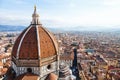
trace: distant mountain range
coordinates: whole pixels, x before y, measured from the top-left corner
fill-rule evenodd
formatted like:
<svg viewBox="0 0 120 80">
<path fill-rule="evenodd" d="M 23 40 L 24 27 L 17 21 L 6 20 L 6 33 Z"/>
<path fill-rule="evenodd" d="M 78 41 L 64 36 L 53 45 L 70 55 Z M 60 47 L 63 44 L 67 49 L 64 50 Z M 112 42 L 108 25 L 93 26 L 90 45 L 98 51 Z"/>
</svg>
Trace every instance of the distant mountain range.
<svg viewBox="0 0 120 80">
<path fill-rule="evenodd" d="M 27 27 L 25 26 L 18 26 L 6 25 L 0 25 L 0 32 L 13 31 L 22 31 Z M 49 30 L 55 32 L 64 31 L 62 29 L 54 28 L 46 28 Z"/>
<path fill-rule="evenodd" d="M 72 27 L 74 26 L 70 27 L 66 28 L 68 27 L 64 28 L 66 27 L 61 27 L 47 28 L 47 29 L 53 32 L 60 32 L 63 31 L 61 32 L 67 31 L 71 31 L 69 32 L 73 31 L 71 32 L 80 31 L 94 31 L 107 32 L 120 32 L 120 28 L 119 27 L 113 28 L 104 28 L 92 27 L 78 26 L 76 26 Z M 19 26 L 5 25 L 0 25 L 0 31 L 4 31 L 2 32 L 9 31 L 22 31 L 28 26 Z"/>
<path fill-rule="evenodd" d="M 27 27 L 23 26 L 18 26 L 6 25 L 0 25 L 0 31 L 4 31 L 2 32 L 7 31 L 21 31 L 25 29 Z"/>
</svg>

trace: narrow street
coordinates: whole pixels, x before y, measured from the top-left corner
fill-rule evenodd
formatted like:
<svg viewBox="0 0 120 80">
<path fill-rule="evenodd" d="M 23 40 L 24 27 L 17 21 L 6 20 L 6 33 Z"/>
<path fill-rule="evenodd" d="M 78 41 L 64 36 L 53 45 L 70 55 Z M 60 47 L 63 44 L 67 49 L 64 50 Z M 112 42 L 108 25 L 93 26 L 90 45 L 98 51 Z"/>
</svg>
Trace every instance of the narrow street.
<svg viewBox="0 0 120 80">
<path fill-rule="evenodd" d="M 73 75 L 77 76 L 76 77 L 76 80 L 81 80 L 81 78 L 79 76 L 79 72 L 77 64 L 77 49 L 74 49 L 74 58 L 72 68 Z"/>
</svg>

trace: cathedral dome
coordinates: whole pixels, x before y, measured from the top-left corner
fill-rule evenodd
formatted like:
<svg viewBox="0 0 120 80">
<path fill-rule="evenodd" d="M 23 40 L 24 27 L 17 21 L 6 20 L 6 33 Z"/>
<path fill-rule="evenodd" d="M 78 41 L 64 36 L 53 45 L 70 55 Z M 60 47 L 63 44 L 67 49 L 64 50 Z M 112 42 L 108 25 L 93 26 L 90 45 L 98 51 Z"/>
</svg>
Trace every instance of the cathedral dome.
<svg viewBox="0 0 120 80">
<path fill-rule="evenodd" d="M 57 43 L 53 35 L 54 34 L 52 34 L 40 24 L 39 20 L 39 16 L 36 12 L 36 8 L 35 6 L 34 12 L 32 16 L 33 18 L 31 23 L 30 26 L 25 29 L 19 36 L 15 42 L 14 46 L 13 47 L 12 54 L 12 58 L 13 62 L 17 64 L 17 62 L 21 62 L 16 60 L 38 60 L 38 65 L 40 64 L 45 65 L 41 63 L 42 59 L 44 63 L 46 58 L 47 59 L 48 59 L 53 56 L 56 58 L 58 51 Z M 29 62 L 26 62 L 26 66 L 28 66 L 27 63 Z"/>
<path fill-rule="evenodd" d="M 52 34 L 44 28 L 43 29 L 42 25 L 31 25 L 23 31 L 17 39 L 15 43 L 12 51 L 12 55 L 14 58 L 21 59 L 37 59 L 41 58 L 41 59 L 56 55 L 57 51 L 57 48 L 55 39 L 54 39 Z"/>
</svg>

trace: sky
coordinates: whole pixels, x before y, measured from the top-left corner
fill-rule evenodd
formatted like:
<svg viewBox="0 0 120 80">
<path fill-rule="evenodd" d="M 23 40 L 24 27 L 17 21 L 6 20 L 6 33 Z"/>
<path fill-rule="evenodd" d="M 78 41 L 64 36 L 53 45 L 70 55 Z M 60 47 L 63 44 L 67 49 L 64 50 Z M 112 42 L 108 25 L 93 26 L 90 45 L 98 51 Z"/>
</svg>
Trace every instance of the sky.
<svg viewBox="0 0 120 80">
<path fill-rule="evenodd" d="M 5 25 L 21 25 L 28 26 L 30 23 L 32 19 L 32 16 L 31 18 L 34 8 L 35 3 L 37 7 L 37 11 L 40 16 L 40 20 L 43 25 L 49 27 L 55 27 L 68 28 L 72 27 L 81 26 L 85 28 L 89 28 L 89 29 L 97 27 L 98 28 L 120 28 L 120 0 L 0 0 L 0 24 Z"/>
</svg>

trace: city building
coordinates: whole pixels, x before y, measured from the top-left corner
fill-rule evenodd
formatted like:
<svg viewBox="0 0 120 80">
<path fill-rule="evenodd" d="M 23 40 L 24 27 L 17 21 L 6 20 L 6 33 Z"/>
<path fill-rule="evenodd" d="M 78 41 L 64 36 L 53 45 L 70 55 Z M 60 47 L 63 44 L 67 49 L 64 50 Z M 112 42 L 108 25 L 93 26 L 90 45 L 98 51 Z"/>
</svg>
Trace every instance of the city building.
<svg viewBox="0 0 120 80">
<path fill-rule="evenodd" d="M 74 53 L 72 52 L 68 52 L 70 53 L 64 53 L 60 55 L 60 64 L 63 63 L 67 64 L 69 67 L 72 67 L 74 58 Z"/>
</svg>

